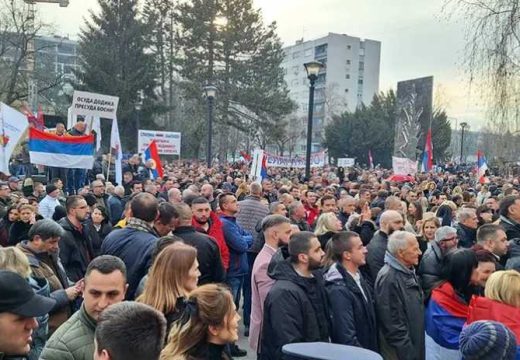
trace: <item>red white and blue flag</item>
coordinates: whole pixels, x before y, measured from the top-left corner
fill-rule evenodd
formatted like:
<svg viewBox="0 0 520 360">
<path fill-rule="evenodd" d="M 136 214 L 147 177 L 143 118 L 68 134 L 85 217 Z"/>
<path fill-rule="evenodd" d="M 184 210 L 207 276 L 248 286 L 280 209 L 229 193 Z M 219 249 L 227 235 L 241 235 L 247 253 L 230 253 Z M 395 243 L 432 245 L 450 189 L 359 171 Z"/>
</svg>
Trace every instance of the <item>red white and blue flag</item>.
<svg viewBox="0 0 520 360">
<path fill-rule="evenodd" d="M 94 154 L 95 148 L 94 137 L 92 134 L 83 136 L 59 136 L 39 130 L 32 126 L 29 130 L 29 141 L 28 145 L 30 158 L 31 163 L 35 164 L 65 168 L 88 169 L 92 169 L 94 161 Z"/>
<path fill-rule="evenodd" d="M 482 184 L 490 182 L 488 181 L 490 180 L 486 178 L 486 172 L 488 169 L 486 157 L 485 157 L 483 152 L 479 150 L 477 152 L 477 174 L 479 181 Z"/>
<path fill-rule="evenodd" d="M 153 161 L 152 173 L 153 179 L 157 179 L 159 177 L 163 177 L 164 173 L 163 174 L 163 169 L 158 152 L 158 150 L 157 145 L 155 140 L 152 140 L 144 152 L 144 156 L 145 162 L 149 160 Z"/>
<path fill-rule="evenodd" d="M 422 160 L 422 172 L 428 172 L 432 170 L 433 166 L 433 151 L 432 138 L 431 127 L 428 131 L 426 138 L 425 147 Z"/>
<path fill-rule="evenodd" d="M 368 153 L 369 168 L 372 169 L 374 168 L 373 158 L 372 155 L 371 150 L 369 150 Z"/>
</svg>

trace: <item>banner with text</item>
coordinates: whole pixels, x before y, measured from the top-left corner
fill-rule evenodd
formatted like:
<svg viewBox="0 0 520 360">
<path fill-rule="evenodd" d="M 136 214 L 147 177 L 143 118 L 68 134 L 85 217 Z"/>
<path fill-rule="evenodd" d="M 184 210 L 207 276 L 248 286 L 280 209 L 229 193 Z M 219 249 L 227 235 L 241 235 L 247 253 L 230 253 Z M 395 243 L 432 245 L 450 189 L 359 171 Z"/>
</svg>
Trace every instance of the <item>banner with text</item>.
<svg viewBox="0 0 520 360">
<path fill-rule="evenodd" d="M 87 116 L 94 116 L 102 118 L 116 119 L 119 97 L 79 91 L 74 91 L 71 109 L 72 114 Z"/>
<path fill-rule="evenodd" d="M 417 172 L 417 168 L 418 164 L 417 161 L 414 161 L 407 158 L 393 157 L 392 158 L 392 165 L 394 174 L 401 175 L 415 175 Z"/>
<path fill-rule="evenodd" d="M 267 168 L 272 167 L 300 168 L 305 168 L 305 157 L 291 157 L 279 156 L 271 154 L 266 153 L 267 156 L 266 163 Z M 311 153 L 310 164 L 311 167 L 321 167 L 325 166 L 326 152 Z"/>
<path fill-rule="evenodd" d="M 355 158 L 338 158 L 338 167 L 353 167 L 355 164 Z"/>
<path fill-rule="evenodd" d="M 149 130 L 138 130 L 138 152 L 143 153 L 146 149 L 151 141 L 155 139 L 158 149 L 158 153 L 161 155 L 180 155 L 181 145 L 181 133 L 177 132 L 172 132 Z"/>
</svg>

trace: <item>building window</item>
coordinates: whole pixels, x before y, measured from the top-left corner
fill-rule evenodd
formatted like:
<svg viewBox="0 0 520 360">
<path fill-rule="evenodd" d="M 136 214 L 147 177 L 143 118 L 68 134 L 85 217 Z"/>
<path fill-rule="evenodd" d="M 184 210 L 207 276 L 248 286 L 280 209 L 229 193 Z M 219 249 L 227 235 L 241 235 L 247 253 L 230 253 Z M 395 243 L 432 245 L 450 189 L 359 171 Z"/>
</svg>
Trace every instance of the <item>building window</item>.
<svg viewBox="0 0 520 360">
<path fill-rule="evenodd" d="M 345 77 L 345 79 L 350 79 L 350 74 L 346 74 Z"/>
<path fill-rule="evenodd" d="M 311 47 L 310 49 L 306 49 L 304 53 L 304 56 L 307 57 L 312 56 L 312 51 L 313 51 Z"/>
<path fill-rule="evenodd" d="M 346 65 L 350 65 L 351 64 L 351 60 L 349 59 L 346 60 Z"/>
<path fill-rule="evenodd" d="M 364 63 L 365 62 L 361 61 L 359 63 L 359 69 L 360 71 L 364 71 Z"/>
<path fill-rule="evenodd" d="M 297 51 L 292 54 L 292 58 L 295 59 L 301 56 L 299 55 L 301 54 L 300 51 Z"/>
<path fill-rule="evenodd" d="M 347 88 L 343 91 L 346 93 L 350 92 L 349 91 L 349 89 Z"/>
<path fill-rule="evenodd" d="M 365 42 L 364 41 L 360 41 L 360 49 L 365 49 Z"/>
<path fill-rule="evenodd" d="M 315 47 L 315 57 L 319 57 L 325 55 L 326 55 L 328 46 L 328 44 L 324 44 Z"/>
<path fill-rule="evenodd" d="M 358 79 L 358 85 L 363 85 L 363 79 Z"/>
<path fill-rule="evenodd" d="M 347 45 L 347 50 L 351 50 L 351 45 Z"/>
<path fill-rule="evenodd" d="M 326 81 L 326 74 L 324 73 L 320 73 L 317 78 L 316 83 L 318 84 L 325 83 Z"/>
</svg>

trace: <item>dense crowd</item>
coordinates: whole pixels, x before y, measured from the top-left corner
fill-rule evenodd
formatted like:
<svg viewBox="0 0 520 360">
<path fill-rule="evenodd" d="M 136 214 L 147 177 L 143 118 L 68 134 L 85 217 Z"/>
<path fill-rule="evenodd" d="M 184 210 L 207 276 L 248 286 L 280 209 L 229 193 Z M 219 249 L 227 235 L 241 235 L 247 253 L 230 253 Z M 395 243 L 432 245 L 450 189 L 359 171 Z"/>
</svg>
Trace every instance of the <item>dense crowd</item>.
<svg viewBox="0 0 520 360">
<path fill-rule="evenodd" d="M 0 359 L 86 360 L 97 359 L 230 359 L 252 353 L 264 360 L 285 359 L 282 348 L 290 343 L 315 342 L 342 344 L 372 350 L 386 359 L 412 360 L 433 359 L 520 359 L 520 179 L 491 176 L 483 186 L 468 172 L 418 174 L 412 183 L 388 182 L 389 170 L 314 168 L 308 180 L 301 169 L 270 168 L 266 179 L 251 182 L 247 163 L 222 164 L 210 169 L 195 160 L 165 163 L 165 177 L 153 179 L 152 164 L 143 163 L 137 154 L 124 163 L 122 184 L 107 180 L 102 165 L 87 173 L 64 169 L 47 169 L 47 182 L 38 176 L 10 177 L 0 184 Z M 240 349 L 236 343 L 242 335 L 249 338 L 250 349 Z M 239 334 L 239 321 L 243 322 L 245 332 Z"/>
</svg>

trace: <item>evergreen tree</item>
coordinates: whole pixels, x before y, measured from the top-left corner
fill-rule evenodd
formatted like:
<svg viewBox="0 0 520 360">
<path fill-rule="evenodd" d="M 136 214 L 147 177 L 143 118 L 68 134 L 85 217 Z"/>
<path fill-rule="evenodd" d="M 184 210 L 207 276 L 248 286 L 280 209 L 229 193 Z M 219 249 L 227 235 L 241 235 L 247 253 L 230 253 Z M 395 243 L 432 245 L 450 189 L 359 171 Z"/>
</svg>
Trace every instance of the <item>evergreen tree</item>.
<svg viewBox="0 0 520 360">
<path fill-rule="evenodd" d="M 136 148 L 137 132 L 137 115 L 139 115 L 140 128 L 147 128 L 151 122 L 151 115 L 159 110 L 155 102 L 154 89 L 156 85 L 156 68 L 151 54 L 146 52 L 147 44 L 145 37 L 149 30 L 139 17 L 137 0 L 98 0 L 101 9 L 99 14 L 90 13 L 90 20 L 84 26 L 81 32 L 79 45 L 81 70 L 78 74 L 80 82 L 79 86 L 85 90 L 119 97 L 118 117 L 122 141 L 126 148 Z M 145 94 L 143 109 L 140 113 L 136 115 L 135 106 L 138 100 L 140 90 Z"/>
</svg>

